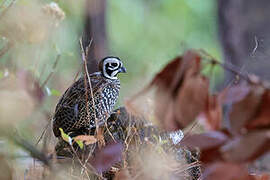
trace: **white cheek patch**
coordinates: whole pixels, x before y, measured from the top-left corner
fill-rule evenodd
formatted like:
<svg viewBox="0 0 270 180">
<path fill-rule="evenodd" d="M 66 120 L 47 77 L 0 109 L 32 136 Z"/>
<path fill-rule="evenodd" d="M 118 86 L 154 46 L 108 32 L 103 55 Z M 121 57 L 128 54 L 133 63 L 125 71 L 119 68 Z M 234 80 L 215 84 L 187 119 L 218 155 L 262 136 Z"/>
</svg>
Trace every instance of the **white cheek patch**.
<svg viewBox="0 0 270 180">
<path fill-rule="evenodd" d="M 113 70 L 112 71 L 117 69 L 119 67 L 108 67 L 109 70 Z"/>
<path fill-rule="evenodd" d="M 116 76 L 118 72 L 119 71 L 113 71 L 112 74 L 113 77 L 117 77 Z"/>
</svg>

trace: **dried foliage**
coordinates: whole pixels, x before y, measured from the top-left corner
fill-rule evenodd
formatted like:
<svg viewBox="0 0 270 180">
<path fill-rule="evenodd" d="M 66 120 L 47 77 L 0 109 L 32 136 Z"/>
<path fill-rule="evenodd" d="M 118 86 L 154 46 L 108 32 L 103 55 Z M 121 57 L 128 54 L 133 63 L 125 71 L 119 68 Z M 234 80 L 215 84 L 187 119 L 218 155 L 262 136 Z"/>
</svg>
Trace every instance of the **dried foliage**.
<svg viewBox="0 0 270 180">
<path fill-rule="evenodd" d="M 29 154 L 36 161 L 24 172 L 26 179 L 112 179 L 117 180 L 140 179 L 212 179 L 231 180 L 236 179 L 265 180 L 269 179 L 269 172 L 258 172 L 252 174 L 249 167 L 253 162 L 270 152 L 270 90 L 267 82 L 262 81 L 254 76 L 246 76 L 200 51 L 191 50 L 175 58 L 164 67 L 143 90 L 130 99 L 125 107 L 115 110 L 104 126 L 93 129 L 94 133 L 74 137 L 64 132 L 54 150 L 49 148 L 51 131 L 46 131 L 49 126 L 43 132 L 36 145 L 42 140 L 42 147 L 37 146 L 21 137 L 21 133 L 15 133 L 15 127 L 22 121 L 34 114 L 36 109 L 40 108 L 42 116 L 46 117 L 46 124 L 50 119 L 50 112 L 43 110 L 42 106 L 46 101 L 46 85 L 51 77 L 60 58 L 60 54 L 58 54 L 52 71 L 42 83 L 33 72 L 19 67 L 0 77 L 0 112 L 1 138 L 11 141 Z M 6 46 L 0 52 L 0 58 L 16 45 L 27 42 L 38 43 L 45 41 L 49 36 L 52 29 L 57 27 L 66 15 L 55 3 L 44 5 L 37 3 L 27 6 L 12 3 L 7 9 L 0 14 L 0 35 L 8 39 Z M 222 66 L 224 70 L 231 71 L 242 80 L 240 84 L 233 84 L 220 92 L 210 93 L 210 79 L 202 73 L 205 65 L 216 66 Z M 10 152 L 0 152 L 0 179 L 13 179 L 16 174 L 13 161 L 7 161 L 12 158 L 6 157 Z M 134 102 L 144 95 L 154 90 L 154 97 L 149 101 L 145 99 L 139 101 L 144 113 L 134 106 Z M 193 134 L 190 130 L 182 137 L 182 129 L 193 128 L 198 121 L 204 129 L 202 133 Z M 87 53 L 83 53 L 85 69 L 88 52 L 88 46 Z M 154 106 L 144 108 L 150 101 Z M 89 83 L 89 76 L 86 71 L 86 83 Z M 152 125 L 157 121 L 161 127 Z M 34 119 L 39 123 L 39 119 Z"/>
<path fill-rule="evenodd" d="M 205 56 L 205 53 L 200 51 L 188 51 L 182 56 L 176 58 L 163 69 L 143 91 L 137 95 L 143 94 L 153 88 L 156 88 L 156 97 L 155 101 L 156 107 L 156 116 L 162 126 L 168 130 L 173 130 L 190 126 L 195 120 L 199 120 L 207 132 L 200 134 L 187 134 L 180 143 L 181 146 L 191 148 L 200 148 L 200 160 L 203 164 L 202 179 L 224 179 L 228 180 L 235 179 L 254 179 L 267 178 L 268 176 L 261 177 L 249 174 L 247 167 L 258 158 L 270 151 L 270 136 L 269 95 L 270 90 L 266 83 L 254 76 L 245 76 L 232 69 L 209 56 Z M 244 80 L 241 83 L 229 86 L 222 91 L 212 94 L 209 91 L 209 79 L 201 73 L 203 60 L 213 66 L 221 66 L 226 70 L 231 71 Z"/>
</svg>

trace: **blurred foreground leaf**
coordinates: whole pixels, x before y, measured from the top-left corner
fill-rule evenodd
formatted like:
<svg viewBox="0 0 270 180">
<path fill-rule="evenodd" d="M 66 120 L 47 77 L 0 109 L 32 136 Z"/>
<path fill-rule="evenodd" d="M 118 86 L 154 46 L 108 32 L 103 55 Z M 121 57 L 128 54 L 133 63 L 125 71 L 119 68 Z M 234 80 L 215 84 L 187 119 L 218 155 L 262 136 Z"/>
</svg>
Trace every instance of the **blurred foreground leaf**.
<svg viewBox="0 0 270 180">
<path fill-rule="evenodd" d="M 113 165 L 118 162 L 121 161 L 123 148 L 123 145 L 119 143 L 113 143 L 107 145 L 96 153 L 94 157 L 89 161 L 90 163 L 96 170 L 99 174 L 111 168 L 112 166 Z"/>
</svg>

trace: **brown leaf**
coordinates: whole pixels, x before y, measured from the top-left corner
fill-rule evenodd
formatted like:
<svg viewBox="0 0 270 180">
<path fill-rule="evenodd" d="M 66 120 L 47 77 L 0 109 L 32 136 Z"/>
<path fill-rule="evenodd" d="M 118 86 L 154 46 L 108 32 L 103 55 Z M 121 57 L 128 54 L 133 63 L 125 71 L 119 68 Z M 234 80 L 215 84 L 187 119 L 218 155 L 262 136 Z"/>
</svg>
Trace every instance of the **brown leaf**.
<svg viewBox="0 0 270 180">
<path fill-rule="evenodd" d="M 207 163 L 215 161 L 222 160 L 222 158 L 219 148 L 228 141 L 228 137 L 223 133 L 218 131 L 208 131 L 208 132 L 201 134 L 195 134 L 187 136 L 186 136 L 181 140 L 180 145 L 185 146 L 192 148 L 197 147 L 200 149 L 200 161 L 204 163 Z"/>
<path fill-rule="evenodd" d="M 156 115 L 159 119 L 160 125 L 169 131 L 175 131 L 182 127 L 179 126 L 179 124 L 175 116 L 174 106 L 174 102 L 169 98 L 164 95 L 160 94 L 160 97 L 158 102 L 156 99 L 155 108 L 155 113 Z"/>
<path fill-rule="evenodd" d="M 181 57 L 177 57 L 170 63 L 159 73 L 155 77 L 149 86 L 156 86 L 157 88 L 155 99 L 155 109 L 156 115 L 159 120 L 166 130 L 176 130 L 180 128 L 184 128 L 194 121 L 195 119 L 205 106 L 207 100 L 209 83 L 208 79 L 200 74 L 201 66 L 200 62 L 202 58 L 194 51 L 188 51 Z"/>
<path fill-rule="evenodd" d="M 183 85 L 181 89 L 179 89 L 179 92 L 175 100 L 174 108 L 176 119 L 177 117 L 177 122 L 179 123 L 181 128 L 183 128 L 187 126 L 192 122 L 193 122 L 198 115 L 205 107 L 207 102 L 209 82 L 205 77 L 198 75 L 197 75 L 193 77 L 187 76 L 184 81 Z"/>
<path fill-rule="evenodd" d="M 169 63 L 157 74 L 156 75 L 152 81 L 151 80 L 150 86 L 157 86 L 163 88 L 161 89 L 166 89 L 170 87 L 171 87 L 172 84 L 175 77 L 176 72 L 180 69 L 182 62 L 182 57 L 179 57 L 179 56 L 175 58 Z"/>
<path fill-rule="evenodd" d="M 83 143 L 87 145 L 96 143 L 97 141 L 97 140 L 94 136 L 86 135 L 78 135 L 80 136 L 76 136 L 74 139 L 75 141 L 79 140 L 83 142 Z"/>
<path fill-rule="evenodd" d="M 242 136 L 236 137 L 220 148 L 223 154 L 223 156 L 227 161 L 236 162 L 245 162 L 254 160 L 265 153 L 266 152 L 270 150 L 270 131 L 262 131 L 258 132 L 252 132 Z"/>
<path fill-rule="evenodd" d="M 222 113 L 222 105 L 219 96 L 215 95 L 208 97 L 204 112 L 202 114 L 199 119 L 206 129 L 211 130 L 220 130 L 221 128 L 221 124 L 223 116 Z"/>
<path fill-rule="evenodd" d="M 225 88 L 220 94 L 221 97 L 223 101 L 223 103 L 228 104 L 233 104 L 238 102 L 242 100 L 250 93 L 251 89 L 250 85 L 246 84 L 242 84 L 235 86 Z"/>
<path fill-rule="evenodd" d="M 243 165 L 239 164 L 227 163 L 218 162 L 216 163 L 210 164 L 208 167 L 207 165 L 202 175 L 202 179 L 209 180 L 255 180 L 255 178 L 249 175 L 248 172 L 247 168 Z"/>
<path fill-rule="evenodd" d="M 114 164 L 120 161 L 122 157 L 123 145 L 119 143 L 110 143 L 112 144 L 108 144 L 96 153 L 94 157 L 90 159 L 89 163 L 95 168 L 98 173 L 101 173 L 111 168 L 113 164 Z"/>
<path fill-rule="evenodd" d="M 215 147 L 213 148 L 205 149 L 200 152 L 200 161 L 206 164 L 211 163 L 222 161 L 224 161 L 223 156 L 222 158 L 222 154 L 219 149 L 221 147 Z"/>
<path fill-rule="evenodd" d="M 269 109 L 270 105 L 270 92 L 268 89 L 263 95 L 261 101 L 262 101 L 256 116 L 255 118 L 248 122 L 246 126 L 248 130 L 259 128 L 270 128 L 270 113 Z"/>
<path fill-rule="evenodd" d="M 200 150 L 208 149 L 218 147 L 224 144 L 228 139 L 228 138 L 224 133 L 217 131 L 208 131 L 208 132 L 201 134 L 195 134 L 187 136 L 186 136 L 181 140 L 180 145 L 191 147 L 196 147 L 200 148 Z"/>
<path fill-rule="evenodd" d="M 233 131 L 234 132 L 239 132 L 244 128 L 246 124 L 254 118 L 259 108 L 259 106 L 261 102 L 263 93 L 264 93 L 264 89 L 262 87 L 258 86 L 251 86 L 250 89 L 249 93 L 246 94 L 243 99 L 240 99 L 240 101 L 236 102 L 231 106 L 231 110 L 229 114 L 230 124 L 231 128 Z M 238 87 L 241 88 L 243 87 Z"/>
</svg>

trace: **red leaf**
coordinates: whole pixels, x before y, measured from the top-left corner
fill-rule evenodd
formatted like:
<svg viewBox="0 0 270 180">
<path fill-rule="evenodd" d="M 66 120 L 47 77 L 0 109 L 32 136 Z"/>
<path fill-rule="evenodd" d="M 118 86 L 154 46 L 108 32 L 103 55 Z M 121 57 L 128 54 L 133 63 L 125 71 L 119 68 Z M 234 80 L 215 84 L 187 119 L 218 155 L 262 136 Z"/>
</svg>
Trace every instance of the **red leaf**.
<svg viewBox="0 0 270 180">
<path fill-rule="evenodd" d="M 179 56 L 175 58 L 169 63 L 157 74 L 156 75 L 150 84 L 150 86 L 157 86 L 163 89 L 163 88 L 166 89 L 172 86 L 173 81 L 175 77 L 176 72 L 179 70 L 182 64 L 182 57 L 179 57 Z"/>
<path fill-rule="evenodd" d="M 201 153 L 200 156 L 200 161 L 204 162 L 202 163 L 207 163 L 215 161 L 222 160 L 222 156 L 219 150 L 220 147 L 228 141 L 228 138 L 224 133 L 216 131 L 211 131 L 201 134 L 195 134 L 187 136 L 186 136 L 181 140 L 180 145 L 186 146 L 191 148 L 198 147 L 199 148 Z"/>
<path fill-rule="evenodd" d="M 251 86 L 249 93 L 247 93 L 245 97 L 239 101 L 233 104 L 231 108 L 231 112 L 229 114 L 230 123 L 231 127 L 231 130 L 233 130 L 233 132 L 239 132 L 244 128 L 246 124 L 254 118 L 259 108 L 260 102 L 261 104 L 262 97 L 264 90 L 261 86 Z"/>
<path fill-rule="evenodd" d="M 174 109 L 175 115 L 177 119 L 177 121 L 180 126 L 180 127 L 184 128 L 194 121 L 198 115 L 205 107 L 207 102 L 209 82 L 206 78 L 200 75 L 195 75 L 197 76 L 186 76 L 182 86 L 179 90 L 178 94 L 175 100 Z"/>
<path fill-rule="evenodd" d="M 123 145 L 119 143 L 112 143 L 114 144 L 109 144 L 107 145 L 102 149 L 96 153 L 94 157 L 90 160 L 91 165 L 95 168 L 98 173 L 101 173 L 108 170 L 112 167 L 112 165 L 120 161 L 122 157 Z"/>
<path fill-rule="evenodd" d="M 208 79 L 200 74 L 201 66 L 201 58 L 199 54 L 194 51 L 188 51 L 181 57 L 177 57 L 170 63 L 159 73 L 155 77 L 149 86 L 156 86 L 157 88 L 155 103 L 155 110 L 157 117 L 163 126 L 167 130 L 175 130 L 186 127 L 192 122 L 193 122 L 198 115 L 203 109 L 207 101 L 209 83 Z"/>
<path fill-rule="evenodd" d="M 243 165 L 239 164 L 227 163 L 218 162 L 216 163 L 210 164 L 208 167 L 207 165 L 202 175 L 202 179 L 207 180 L 255 180 L 255 178 L 249 175 L 248 172 L 247 168 Z"/>
<path fill-rule="evenodd" d="M 199 150 L 202 150 L 219 147 L 220 146 L 224 144 L 228 139 L 228 138 L 224 133 L 217 131 L 208 131 L 208 132 L 201 134 L 195 134 L 186 136 L 181 140 L 180 145 L 191 147 L 197 147 L 201 149 Z"/>
<path fill-rule="evenodd" d="M 221 101 L 219 97 L 217 95 L 213 95 L 208 97 L 206 106 L 204 111 L 202 115 L 201 115 L 199 120 L 204 121 L 203 123 L 206 129 L 211 130 L 220 130 L 221 128 L 221 124 L 223 116 L 222 115 L 222 105 L 220 101 Z"/>
<path fill-rule="evenodd" d="M 269 109 L 270 105 L 270 92 L 268 89 L 263 95 L 261 101 L 262 101 L 258 111 L 256 117 L 249 122 L 248 122 L 246 126 L 248 130 L 259 128 L 270 128 L 270 113 Z"/>
<path fill-rule="evenodd" d="M 236 162 L 245 162 L 254 160 L 265 153 L 266 152 L 270 150 L 270 131 L 262 131 L 258 132 L 252 132 L 242 136 L 236 137 L 220 148 L 223 154 L 223 156 L 227 161 Z"/>
<path fill-rule="evenodd" d="M 251 87 L 249 85 L 245 84 L 240 84 L 240 85 L 229 87 L 224 89 L 223 92 L 221 92 L 222 99 L 225 104 L 234 104 L 244 99 L 250 92 L 251 91 Z"/>
</svg>

